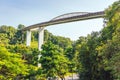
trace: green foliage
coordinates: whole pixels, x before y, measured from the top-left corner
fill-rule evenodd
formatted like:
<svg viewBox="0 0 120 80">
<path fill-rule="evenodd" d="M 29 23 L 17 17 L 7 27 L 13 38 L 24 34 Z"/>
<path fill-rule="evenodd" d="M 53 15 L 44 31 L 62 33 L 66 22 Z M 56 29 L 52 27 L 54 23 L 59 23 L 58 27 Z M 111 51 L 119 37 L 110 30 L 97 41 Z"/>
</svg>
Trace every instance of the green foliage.
<svg viewBox="0 0 120 80">
<path fill-rule="evenodd" d="M 0 47 L 0 79 L 4 80 L 2 79 L 9 80 L 15 78 L 16 78 L 16 76 L 22 75 L 26 75 L 28 70 L 27 67 L 27 65 L 25 65 L 25 61 L 21 59 L 21 58 L 20 54 L 16 54 L 8 52 L 8 50 L 6 48 L 2 47 Z"/>
<path fill-rule="evenodd" d="M 19 23 L 18 28 L 16 31 L 17 31 L 14 35 L 14 37 L 10 40 L 10 44 L 23 44 L 25 42 L 26 34 L 25 32 L 21 31 L 21 29 L 25 27 L 24 25 L 20 24 Z"/>
<path fill-rule="evenodd" d="M 48 42 L 46 43 L 42 46 L 43 51 L 42 49 L 41 55 L 42 55 L 40 59 L 40 62 L 42 66 L 43 72 L 46 76 L 47 77 L 54 77 L 59 76 L 60 78 L 64 78 L 64 75 L 67 73 L 68 69 L 68 62 L 67 58 L 63 55 L 63 48 L 62 50 L 59 46 L 52 44 L 54 43 Z"/>
<path fill-rule="evenodd" d="M 58 45 L 65 50 L 67 48 L 71 46 L 72 46 L 72 41 L 68 38 L 63 37 L 59 36 L 52 36 L 52 38 L 50 40 L 52 43 Z"/>
<path fill-rule="evenodd" d="M 1 35 L 0 42 L 3 42 L 1 43 L 3 44 L 19 44 L 24 42 L 25 40 L 24 41 L 25 37 L 25 33 L 20 30 L 20 27 L 22 30 L 23 26 L 24 25 L 19 24 L 21 25 L 18 25 L 18 29 L 13 28 L 15 27 L 9 26 L 5 26 L 7 25 L 0 26 L 0 37 Z M 2 40 L 3 41 L 1 41 L 1 40 Z"/>
<path fill-rule="evenodd" d="M 20 30 L 26 27 L 22 24 L 19 24 L 18 26 L 18 30 Z"/>
<path fill-rule="evenodd" d="M 4 25 L 0 26 L 0 33 L 4 33 L 8 35 L 6 36 L 10 39 L 13 37 L 16 31 L 16 29 L 14 27 L 10 26 L 9 26 Z"/>
<path fill-rule="evenodd" d="M 7 45 L 9 41 L 8 37 L 7 39 L 7 34 L 1 33 L 0 34 L 0 45 L 3 46 Z"/>
<path fill-rule="evenodd" d="M 78 54 L 78 59 L 79 65 L 76 67 L 79 69 L 80 79 L 83 80 L 119 80 L 120 78 L 120 59 L 120 13 L 120 1 L 116 1 L 115 3 L 106 10 L 106 16 L 105 18 L 107 22 L 105 27 L 98 33 L 95 33 L 95 32 L 90 35 L 89 35 L 86 37 L 80 37 L 79 40 L 76 41 L 75 46 L 75 53 Z"/>
<path fill-rule="evenodd" d="M 87 36 L 86 38 L 84 37 L 80 37 L 76 44 L 76 50 L 77 48 L 79 53 L 78 56 L 78 61 L 80 62 L 78 66 L 80 77 L 81 80 L 107 80 L 103 78 L 105 77 L 104 76 L 100 74 L 102 73 L 100 68 L 97 67 L 100 65 L 99 55 L 98 57 L 98 52 L 96 50 L 97 46 L 101 45 L 100 44 L 99 39 L 100 39 L 99 37 L 99 33 L 97 32 L 93 32 L 92 34 Z"/>
<path fill-rule="evenodd" d="M 18 29 L 16 29 L 10 26 L 1 26 L 0 29 L 0 45 L 6 47 L 7 50 L 11 53 L 17 53 L 14 55 L 18 55 L 19 52 L 19 57 L 23 60 L 25 60 L 24 65 L 29 65 L 28 70 L 28 74 L 24 76 L 20 74 L 21 75 L 17 75 L 17 73 L 14 77 L 16 76 L 17 79 L 28 79 L 32 80 L 41 79 L 45 80 L 45 74 L 42 73 L 44 72 L 41 68 L 37 68 L 38 60 L 38 56 L 40 53 L 37 48 L 36 50 L 37 45 L 36 42 L 38 38 L 38 33 L 35 31 L 33 32 L 32 37 L 33 44 L 32 45 L 32 49 L 31 47 L 27 47 L 23 44 L 25 40 L 24 41 L 25 37 L 25 33 L 20 30 L 25 27 L 23 26 L 25 25 L 20 25 L 22 24 L 18 25 Z M 59 65 L 63 65 L 58 67 L 61 68 L 56 71 L 60 73 L 57 73 L 57 77 L 59 75 L 62 79 L 67 72 L 68 70 L 68 64 L 64 64 L 68 62 L 67 58 L 64 56 L 63 48 L 64 49 L 71 46 L 72 42 L 71 43 L 70 39 L 58 36 L 55 36 L 47 31 L 46 29 L 45 31 L 45 43 L 48 39 L 49 40 L 56 45 L 60 46 L 59 48 L 57 47 L 58 50 L 55 50 L 59 52 L 59 50 L 61 54 L 57 55 L 56 56 L 59 61 Z M 4 76 L 0 76 L 3 80 Z M 58 56 L 61 55 L 59 56 L 63 56 L 61 57 Z M 22 43 L 23 45 L 20 44 Z M 72 53 L 71 56 L 72 58 Z M 68 52 L 70 52 L 69 50 Z M 11 79 L 13 79 L 12 77 Z M 71 48 L 72 50 L 72 47 Z"/>
<path fill-rule="evenodd" d="M 25 62 L 28 64 L 30 64 L 36 66 L 37 66 L 38 60 L 38 56 L 40 53 L 40 51 L 36 48 L 26 47 L 26 45 L 21 45 L 23 44 L 19 45 L 14 45 L 16 46 L 12 45 L 13 46 L 9 45 L 11 46 L 7 46 L 7 50 L 8 48 L 10 52 L 19 53 L 22 55 L 22 59 L 27 61 Z"/>
<path fill-rule="evenodd" d="M 7 48 L 10 52 L 19 53 L 22 55 L 21 59 L 24 60 L 26 60 L 25 64 L 29 65 L 28 70 L 28 74 L 22 78 L 24 79 L 27 80 L 25 79 L 33 80 L 37 80 L 42 78 L 42 70 L 37 67 L 38 61 L 38 55 L 40 54 L 39 50 L 35 48 L 27 47 L 24 45 L 14 45 L 16 46 L 11 45 L 9 46 L 7 46 Z"/>
<path fill-rule="evenodd" d="M 59 46 L 65 50 L 66 48 L 71 47 L 72 47 L 72 41 L 68 38 L 62 37 L 60 36 L 56 36 L 46 30 L 44 32 L 44 40 L 45 42 L 50 41 L 54 44 Z M 33 31 L 32 34 L 32 40 L 33 42 L 38 40 L 38 33 L 35 31 Z M 36 44 L 36 46 L 37 46 L 37 45 Z"/>
<path fill-rule="evenodd" d="M 108 20 L 106 30 L 107 30 L 112 34 L 108 36 L 106 42 L 102 47 L 104 48 L 101 49 L 102 55 L 102 56 L 104 59 L 103 64 L 104 62 L 105 68 L 106 70 L 110 70 L 112 75 L 113 75 L 114 79 L 118 80 L 120 79 L 120 75 L 119 71 L 120 73 L 120 67 L 119 69 L 120 65 L 119 59 L 120 53 L 119 55 L 120 51 L 120 13 L 119 15 L 120 11 L 120 1 L 115 1 L 117 2 L 113 3 L 113 5 L 109 7 L 106 11 L 106 19 Z M 109 39 L 108 37 L 110 36 L 111 38 Z M 107 34 L 109 34 L 108 32 Z"/>
<path fill-rule="evenodd" d="M 0 25 L 0 41 L 2 45 L 4 45 L 9 44 L 11 39 L 13 39 L 14 36 L 17 30 L 13 27 L 11 26 L 2 25 L 1 27 Z"/>
</svg>

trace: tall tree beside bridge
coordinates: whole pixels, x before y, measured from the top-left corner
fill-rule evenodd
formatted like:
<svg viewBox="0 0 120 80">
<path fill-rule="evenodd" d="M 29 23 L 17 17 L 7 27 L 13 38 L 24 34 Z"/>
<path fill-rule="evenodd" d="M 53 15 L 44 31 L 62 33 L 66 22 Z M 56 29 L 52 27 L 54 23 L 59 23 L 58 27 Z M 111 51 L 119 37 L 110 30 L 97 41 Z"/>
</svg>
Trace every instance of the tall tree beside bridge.
<svg viewBox="0 0 120 80">
<path fill-rule="evenodd" d="M 40 62 L 42 66 L 43 72 L 46 76 L 46 79 L 48 77 L 52 77 L 53 78 L 57 76 L 58 76 L 63 80 L 65 75 L 68 71 L 68 65 L 69 61 L 67 59 L 64 55 L 63 49 L 58 46 L 53 44 L 53 43 L 48 41 L 48 42 L 43 45 L 42 47 L 43 51 L 42 49 L 41 54 L 42 55 L 40 59 Z"/>
</svg>

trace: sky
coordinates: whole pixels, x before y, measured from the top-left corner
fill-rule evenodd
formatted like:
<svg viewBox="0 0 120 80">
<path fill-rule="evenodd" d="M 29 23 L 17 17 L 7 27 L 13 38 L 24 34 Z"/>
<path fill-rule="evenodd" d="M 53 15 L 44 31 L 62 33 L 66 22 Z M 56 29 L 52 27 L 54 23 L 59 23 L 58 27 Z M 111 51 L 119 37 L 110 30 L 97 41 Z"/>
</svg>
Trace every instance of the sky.
<svg viewBox="0 0 120 80">
<path fill-rule="evenodd" d="M 22 24 L 26 26 L 32 25 L 34 24 L 43 22 L 48 21 L 60 15 L 68 13 L 77 12 L 93 12 L 102 11 L 109 7 L 112 3 L 116 1 L 117 0 L 0 0 L 0 26 L 3 25 L 13 26 L 16 27 L 20 24 Z M 68 23 L 60 24 L 56 25 L 48 26 L 44 29 L 46 29 L 53 34 L 58 36 L 62 36 L 70 38 L 71 40 L 75 40 L 79 39 L 80 36 L 86 36 L 92 32 L 95 31 L 100 31 L 103 27 L 103 19 L 101 18 L 97 19 L 93 19 L 89 20 L 79 21 Z"/>
</svg>

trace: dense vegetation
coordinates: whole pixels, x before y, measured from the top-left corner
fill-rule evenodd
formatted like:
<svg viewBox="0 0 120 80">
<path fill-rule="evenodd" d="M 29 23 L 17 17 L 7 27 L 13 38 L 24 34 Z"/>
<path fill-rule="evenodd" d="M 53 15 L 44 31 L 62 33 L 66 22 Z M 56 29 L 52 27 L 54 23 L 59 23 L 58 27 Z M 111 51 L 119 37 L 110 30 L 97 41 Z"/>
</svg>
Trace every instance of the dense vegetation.
<svg viewBox="0 0 120 80">
<path fill-rule="evenodd" d="M 56 36 L 46 30 L 45 31 L 44 43 L 42 47 L 42 51 L 40 52 L 37 48 L 38 33 L 35 30 L 32 34 L 32 47 L 26 47 L 25 44 L 26 33 L 20 30 L 26 26 L 22 25 L 23 24 L 18 25 L 17 29 L 11 26 L 8 26 L 4 25 L 0 26 L 0 80 L 46 80 L 46 78 L 52 79 L 53 80 L 57 77 L 61 78 L 63 80 L 65 80 L 64 79 L 66 75 L 70 75 L 70 73 L 75 73 L 79 74 L 79 76 L 80 80 L 120 80 L 120 0 L 114 3 L 105 11 L 106 15 L 104 18 L 106 20 L 106 24 L 104 28 L 101 31 L 97 32 L 93 32 L 86 37 L 81 36 L 78 40 L 73 42 L 68 38 L 63 37 L 59 36 Z M 41 63 L 41 67 L 37 67 L 38 63 Z M 38 55 L 42 55 L 39 61 L 39 59 L 38 59 Z"/>
<path fill-rule="evenodd" d="M 106 10 L 106 17 L 105 15 L 106 22 L 106 26 L 99 32 L 94 32 L 86 37 L 80 37 L 76 44 L 78 53 L 78 60 L 80 63 L 79 71 L 80 77 L 81 80 L 120 80 L 120 1 L 118 1 L 116 2 Z"/>
</svg>

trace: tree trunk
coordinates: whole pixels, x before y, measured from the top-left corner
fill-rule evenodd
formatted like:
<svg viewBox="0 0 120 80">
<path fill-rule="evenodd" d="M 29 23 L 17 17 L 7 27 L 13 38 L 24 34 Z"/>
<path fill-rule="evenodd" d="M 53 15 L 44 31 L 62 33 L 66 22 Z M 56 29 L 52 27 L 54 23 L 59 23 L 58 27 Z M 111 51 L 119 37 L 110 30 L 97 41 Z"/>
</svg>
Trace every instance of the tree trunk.
<svg viewBox="0 0 120 80">
<path fill-rule="evenodd" d="M 59 77 L 62 79 L 60 80 L 65 80 L 65 78 L 63 77 Z"/>
</svg>

